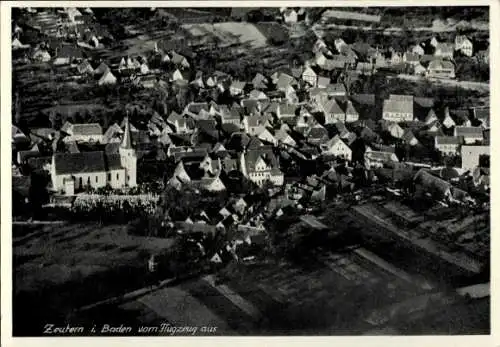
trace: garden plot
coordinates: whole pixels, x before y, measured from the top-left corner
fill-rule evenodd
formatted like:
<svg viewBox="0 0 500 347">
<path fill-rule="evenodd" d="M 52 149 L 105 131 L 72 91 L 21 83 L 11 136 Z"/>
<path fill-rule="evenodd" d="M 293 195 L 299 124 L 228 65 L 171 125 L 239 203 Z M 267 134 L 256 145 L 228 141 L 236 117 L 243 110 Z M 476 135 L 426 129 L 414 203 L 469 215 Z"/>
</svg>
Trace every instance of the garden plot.
<svg viewBox="0 0 500 347">
<path fill-rule="evenodd" d="M 249 23 L 229 22 L 224 23 L 206 24 L 188 24 L 182 26 L 186 30 L 195 38 L 208 35 L 212 35 L 222 42 L 224 44 L 247 44 L 254 48 L 258 48 L 267 46 L 267 37 L 254 25 Z"/>
</svg>

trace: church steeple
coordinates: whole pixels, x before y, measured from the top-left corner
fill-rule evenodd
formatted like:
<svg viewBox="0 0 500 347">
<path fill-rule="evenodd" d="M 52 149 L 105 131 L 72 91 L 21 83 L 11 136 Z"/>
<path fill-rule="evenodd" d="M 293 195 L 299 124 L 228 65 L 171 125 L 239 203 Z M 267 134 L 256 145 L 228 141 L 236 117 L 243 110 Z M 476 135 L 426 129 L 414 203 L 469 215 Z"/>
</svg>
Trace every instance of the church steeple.
<svg viewBox="0 0 500 347">
<path fill-rule="evenodd" d="M 125 175 L 124 184 L 129 187 L 133 187 L 137 185 L 136 181 L 137 169 L 137 158 L 136 153 L 132 146 L 132 141 L 129 120 L 127 115 L 124 119 L 124 132 L 122 141 L 119 148 L 119 152 L 121 165 L 124 170 L 125 168 Z"/>
<path fill-rule="evenodd" d="M 127 114 L 124 119 L 124 126 L 125 126 L 123 138 L 120 147 L 123 149 L 132 149 L 132 144 L 130 128 L 129 120 Z"/>
</svg>

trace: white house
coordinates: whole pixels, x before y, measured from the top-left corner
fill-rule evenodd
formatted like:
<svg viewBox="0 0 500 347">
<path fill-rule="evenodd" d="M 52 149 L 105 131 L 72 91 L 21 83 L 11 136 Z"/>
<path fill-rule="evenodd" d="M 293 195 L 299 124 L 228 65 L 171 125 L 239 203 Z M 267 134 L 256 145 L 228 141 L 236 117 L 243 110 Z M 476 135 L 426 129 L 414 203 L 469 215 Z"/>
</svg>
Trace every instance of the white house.
<svg viewBox="0 0 500 347">
<path fill-rule="evenodd" d="M 173 73 L 171 79 L 171 81 L 180 81 L 185 80 L 180 70 L 178 69 L 176 69 Z"/>
<path fill-rule="evenodd" d="M 433 109 L 430 109 L 425 119 L 425 124 L 428 125 L 432 124 L 433 122 L 438 121 L 438 119 Z"/>
<path fill-rule="evenodd" d="M 306 67 L 306 68 L 302 74 L 302 78 L 304 81 L 305 82 L 314 87 L 316 86 L 318 77 L 317 75 L 311 67 Z"/>
<path fill-rule="evenodd" d="M 149 69 L 148 65 L 144 62 L 140 65 L 139 69 L 140 73 L 144 75 L 144 74 L 148 74 L 150 70 Z"/>
<path fill-rule="evenodd" d="M 403 56 L 400 52 L 392 51 L 391 57 L 390 60 L 392 65 L 397 65 L 403 62 Z"/>
<path fill-rule="evenodd" d="M 359 118 L 359 114 L 354 107 L 351 101 L 349 100 L 348 99 L 345 114 L 345 121 L 348 122 L 356 122 Z"/>
<path fill-rule="evenodd" d="M 40 62 L 46 62 L 50 61 L 51 57 L 47 50 L 41 49 L 37 49 L 32 56 L 33 60 Z"/>
<path fill-rule="evenodd" d="M 340 107 L 334 98 L 330 99 L 324 99 L 319 102 L 318 106 L 320 110 L 324 113 L 325 120 L 325 124 L 332 124 L 338 121 L 345 122 L 345 113 Z"/>
<path fill-rule="evenodd" d="M 286 146 L 295 147 L 297 144 L 295 140 L 284 130 L 282 129 L 278 129 L 280 130 L 277 130 L 274 136 L 278 143 Z"/>
<path fill-rule="evenodd" d="M 389 99 L 384 100 L 383 107 L 383 114 L 382 118 L 385 120 L 397 122 L 413 121 L 414 117 L 414 111 L 413 96 L 405 95 L 390 95 Z"/>
<path fill-rule="evenodd" d="M 387 126 L 387 130 L 390 134 L 391 136 L 395 138 L 400 139 L 403 137 L 404 133 L 404 131 L 399 124 L 394 122 L 390 122 Z"/>
<path fill-rule="evenodd" d="M 455 66 L 451 61 L 439 59 L 435 59 L 428 64 L 426 75 L 429 77 L 448 78 L 452 79 L 456 77 L 455 74 Z"/>
<path fill-rule="evenodd" d="M 236 80 L 232 82 L 229 89 L 231 94 L 231 95 L 236 96 L 243 94 L 243 93 L 246 83 L 242 81 L 238 81 Z"/>
<path fill-rule="evenodd" d="M 283 19 L 285 23 L 289 24 L 293 24 L 297 23 L 298 19 L 298 15 L 296 11 L 293 9 L 286 9 L 283 13 Z"/>
<path fill-rule="evenodd" d="M 428 70 L 419 62 L 415 64 L 413 64 L 413 74 L 417 76 L 424 76 Z"/>
<path fill-rule="evenodd" d="M 343 158 L 350 161 L 352 158 L 352 151 L 337 134 L 336 136 L 331 139 L 325 143 L 320 145 L 323 155 L 333 155 L 337 157 Z"/>
<path fill-rule="evenodd" d="M 444 154 L 450 155 L 454 155 L 457 154 L 460 146 L 462 144 L 463 138 L 455 136 L 436 136 L 435 139 L 435 149 L 439 151 Z"/>
<path fill-rule="evenodd" d="M 419 144 L 420 143 L 416 137 L 410 129 L 406 129 L 404 135 L 403 133 L 403 137 L 401 139 L 407 144 L 411 146 L 415 146 Z"/>
<path fill-rule="evenodd" d="M 334 40 L 334 45 L 337 52 L 342 52 L 343 48 L 343 47 L 348 46 L 346 42 L 341 38 L 338 38 Z"/>
<path fill-rule="evenodd" d="M 240 159 L 241 171 L 243 175 L 259 186 L 261 186 L 268 181 L 277 186 L 283 185 L 284 181 L 284 176 L 279 167 L 278 161 L 272 150 L 256 149 L 240 153 Z"/>
<path fill-rule="evenodd" d="M 261 140 L 267 142 L 275 146 L 279 143 L 278 142 L 277 140 L 269 130 L 265 128 L 261 129 L 263 130 L 256 136 Z"/>
<path fill-rule="evenodd" d="M 117 80 L 117 78 L 112 74 L 110 70 L 107 70 L 101 77 L 98 81 L 98 85 L 111 85 L 116 84 Z"/>
<path fill-rule="evenodd" d="M 186 58 L 183 56 L 173 51 L 171 53 L 171 59 L 170 61 L 177 66 L 183 69 L 189 68 L 190 66 L 190 65 Z"/>
<path fill-rule="evenodd" d="M 411 48 L 411 52 L 420 56 L 423 56 L 425 53 L 425 51 L 422 45 L 418 44 L 419 45 L 416 45 Z"/>
<path fill-rule="evenodd" d="M 318 38 L 315 43 L 313 47 L 312 51 L 314 54 L 323 52 L 324 50 L 328 50 L 328 48 L 325 42 L 320 38 Z"/>
<path fill-rule="evenodd" d="M 270 126 L 269 121 L 266 117 L 261 116 L 257 115 L 252 115 L 250 116 L 244 116 L 243 119 L 242 124 L 244 129 L 246 133 L 252 136 L 255 136 L 261 133 L 266 127 Z"/>
<path fill-rule="evenodd" d="M 455 38 L 455 51 L 459 51 L 466 56 L 471 57 L 473 54 L 473 44 L 471 40 L 464 35 L 457 35 Z"/>
<path fill-rule="evenodd" d="M 365 162 L 365 166 L 369 169 L 382 167 L 386 164 L 397 162 L 399 162 L 399 160 L 396 155 L 396 154 L 391 152 L 379 151 L 367 150 L 364 155 Z"/>
<path fill-rule="evenodd" d="M 483 141 L 484 137 L 483 136 L 483 131 L 482 127 L 455 126 L 454 131 L 454 136 L 461 136 L 464 138 L 464 142 L 467 144 L 472 144 L 477 142 L 478 141 Z"/>
<path fill-rule="evenodd" d="M 73 124 L 66 122 L 60 130 L 68 135 L 64 137 L 64 142 L 86 142 L 103 143 L 103 131 L 101 126 L 97 123 Z"/>
<path fill-rule="evenodd" d="M 473 170 L 480 165 L 479 160 L 480 156 L 484 155 L 486 156 L 490 156 L 490 146 L 478 145 L 464 145 L 461 147 L 462 169 L 467 170 Z"/>
<path fill-rule="evenodd" d="M 23 49 L 30 48 L 30 45 L 28 44 L 22 44 L 18 38 L 14 38 L 12 41 L 11 45 L 13 50 L 19 49 Z"/>
<path fill-rule="evenodd" d="M 449 113 L 446 108 L 445 112 L 445 116 L 442 123 L 446 128 L 451 128 L 455 126 L 456 126 L 456 124 L 452 117 L 451 117 Z"/>
</svg>

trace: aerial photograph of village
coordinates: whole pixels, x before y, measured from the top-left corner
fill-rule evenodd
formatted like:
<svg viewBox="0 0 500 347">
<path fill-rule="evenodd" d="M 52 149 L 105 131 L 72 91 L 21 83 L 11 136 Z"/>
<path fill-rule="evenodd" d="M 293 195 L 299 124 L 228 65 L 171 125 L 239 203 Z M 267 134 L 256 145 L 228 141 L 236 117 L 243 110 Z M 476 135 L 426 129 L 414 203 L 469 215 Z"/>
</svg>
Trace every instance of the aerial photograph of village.
<svg viewBox="0 0 500 347">
<path fill-rule="evenodd" d="M 490 123 L 489 6 L 407 7 L 131 7 L 11 8 L 12 98 L 12 334 L 19 337 L 92 336 L 475 335 L 490 334 Z"/>
</svg>

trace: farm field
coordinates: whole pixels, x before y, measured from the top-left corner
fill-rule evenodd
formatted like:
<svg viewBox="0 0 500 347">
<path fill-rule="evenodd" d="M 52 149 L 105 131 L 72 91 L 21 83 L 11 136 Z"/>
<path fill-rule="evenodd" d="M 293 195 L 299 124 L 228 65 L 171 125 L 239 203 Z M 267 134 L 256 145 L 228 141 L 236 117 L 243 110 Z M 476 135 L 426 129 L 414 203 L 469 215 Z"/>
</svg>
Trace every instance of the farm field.
<svg viewBox="0 0 500 347">
<path fill-rule="evenodd" d="M 389 334 L 395 331 L 404 331 L 409 334 L 448 333 L 456 334 L 465 332 L 459 321 L 468 320 L 467 326 L 471 327 L 478 333 L 488 331 L 487 319 L 481 315 L 490 300 L 481 300 L 467 303 L 446 291 L 425 290 L 365 261 L 353 252 L 329 252 L 320 251 L 301 265 L 284 261 L 238 266 L 223 282 L 218 282 L 215 275 L 209 275 L 156 291 L 134 300 L 86 312 L 86 318 L 98 322 L 116 321 L 122 322 L 125 316 L 129 324 L 159 325 L 163 323 L 173 326 L 216 326 L 218 331 L 208 334 L 198 332 L 197 335 L 280 335 L 284 334 L 301 335 L 311 334 L 334 335 Z M 441 298 L 424 304 L 416 313 L 407 314 L 404 306 L 416 299 L 420 305 L 423 297 Z M 454 315 L 452 319 L 442 319 L 442 310 Z M 393 307 L 403 307 L 393 316 Z M 383 315 L 381 323 L 371 319 Z M 448 301 L 453 304 L 446 308 Z"/>
<path fill-rule="evenodd" d="M 196 38 L 197 37 L 208 35 L 213 35 L 226 44 L 248 44 L 253 48 L 265 47 L 267 44 L 267 37 L 254 25 L 249 23 L 229 22 L 224 23 L 208 24 L 186 24 L 181 26 Z"/>
<path fill-rule="evenodd" d="M 40 124 L 41 120 L 37 118 L 40 111 L 60 105 L 69 104 L 81 104 L 83 109 L 88 110 L 82 104 L 87 104 L 89 111 L 97 106 L 94 105 L 99 104 L 98 100 L 92 97 L 89 92 L 92 88 L 92 83 L 82 78 L 74 78 L 75 74 L 70 66 L 53 66 L 47 63 L 42 64 L 31 64 L 15 67 L 13 73 L 16 85 L 20 93 L 20 103 L 22 106 L 20 111 L 21 117 L 26 119 L 29 123 L 38 126 L 45 126 Z"/>
<path fill-rule="evenodd" d="M 89 315 L 94 319 L 111 320 L 118 316 L 139 317 L 140 322 L 146 324 L 157 324 L 167 322 L 174 326 L 218 326 L 218 333 L 226 335 L 255 334 L 264 335 L 289 334 L 300 335 L 317 333 L 328 335 L 359 334 L 374 327 L 364 320 L 373 310 L 419 295 L 422 290 L 390 274 L 365 264 L 352 254 L 329 253 L 318 255 L 319 260 L 312 259 L 307 261 L 308 266 L 295 265 L 285 261 L 277 263 L 241 266 L 220 284 L 214 279 L 218 276 L 206 276 L 199 279 L 188 281 L 174 287 L 164 288 L 133 301 L 118 305 L 111 310 L 96 310 Z M 104 318 L 105 311 L 111 316 Z"/>
<path fill-rule="evenodd" d="M 88 224 L 68 224 L 39 226 L 13 225 L 13 290 L 15 313 L 14 320 L 19 319 L 23 324 L 14 325 L 21 329 L 32 329 L 39 332 L 42 315 L 46 323 L 48 318 L 63 319 L 68 312 L 81 306 L 136 289 L 144 286 L 147 259 L 151 253 L 163 250 L 171 246 L 171 239 L 146 238 L 128 235 L 124 225 L 101 226 L 93 223 Z M 37 302 L 37 312 L 32 312 L 33 302 Z M 38 311 L 45 312 L 39 316 Z M 30 333 L 26 331 L 18 333 Z"/>
</svg>

